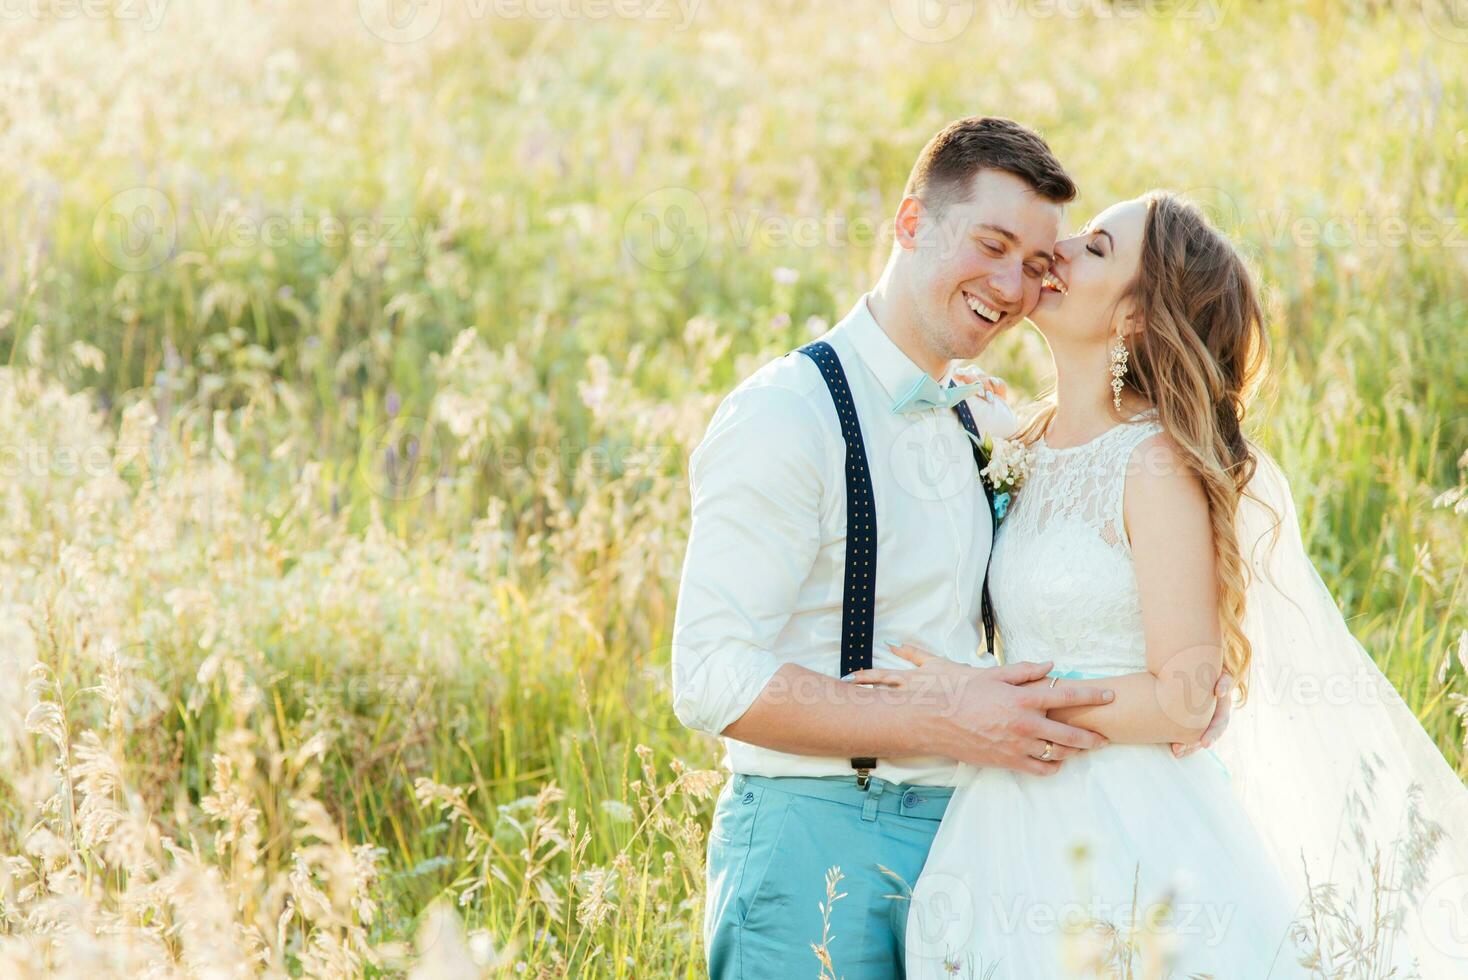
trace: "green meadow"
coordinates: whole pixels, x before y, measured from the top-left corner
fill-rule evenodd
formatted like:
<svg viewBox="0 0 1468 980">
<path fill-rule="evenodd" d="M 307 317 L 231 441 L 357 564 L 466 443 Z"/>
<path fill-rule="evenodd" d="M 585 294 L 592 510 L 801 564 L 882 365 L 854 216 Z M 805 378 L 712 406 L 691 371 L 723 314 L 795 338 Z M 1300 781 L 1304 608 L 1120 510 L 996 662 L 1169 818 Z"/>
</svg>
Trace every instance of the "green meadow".
<svg viewBox="0 0 1468 980">
<path fill-rule="evenodd" d="M 1155 186 L 1187 192 L 1248 252 L 1267 293 L 1274 371 L 1247 424 L 1289 474 L 1311 553 L 1353 628 L 1461 775 L 1468 767 L 1468 27 L 1446 2 L 951 2 L 939 18 L 904 1 L 430 3 L 404 11 L 366 0 L 57 4 L 36 1 L 6 11 L 0 32 L 0 632 L 0 971 L 7 976 L 699 977 L 703 854 L 721 754 L 715 741 L 680 728 L 670 709 L 668 646 L 688 514 L 686 459 L 723 394 L 759 366 L 837 321 L 882 269 L 905 176 L 924 141 L 954 116 L 1005 114 L 1042 130 L 1082 187 L 1067 224 Z M 1026 398 L 1047 385 L 1044 341 L 1026 325 L 999 339 L 981 364 Z"/>
</svg>

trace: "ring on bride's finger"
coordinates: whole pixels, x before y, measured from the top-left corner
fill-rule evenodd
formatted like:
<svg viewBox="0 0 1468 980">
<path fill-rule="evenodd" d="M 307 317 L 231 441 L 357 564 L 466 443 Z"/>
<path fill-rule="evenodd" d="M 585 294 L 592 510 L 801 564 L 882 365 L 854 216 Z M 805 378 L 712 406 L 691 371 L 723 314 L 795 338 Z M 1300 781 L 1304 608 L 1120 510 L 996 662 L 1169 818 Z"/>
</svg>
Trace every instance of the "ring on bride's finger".
<svg viewBox="0 0 1468 980">
<path fill-rule="evenodd" d="M 1041 753 L 1037 758 L 1042 761 L 1046 761 L 1050 760 L 1052 754 L 1052 750 L 1054 746 L 1052 742 L 1046 740 L 1044 743 L 1044 748 Z"/>
</svg>

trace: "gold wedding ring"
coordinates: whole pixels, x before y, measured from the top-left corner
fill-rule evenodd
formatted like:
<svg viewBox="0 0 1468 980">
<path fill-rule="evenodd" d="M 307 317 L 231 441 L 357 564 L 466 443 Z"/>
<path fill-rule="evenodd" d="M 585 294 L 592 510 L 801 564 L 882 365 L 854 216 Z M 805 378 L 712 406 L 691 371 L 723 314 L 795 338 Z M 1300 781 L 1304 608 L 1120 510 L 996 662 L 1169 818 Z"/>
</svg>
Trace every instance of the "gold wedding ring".
<svg viewBox="0 0 1468 980">
<path fill-rule="evenodd" d="M 1047 740 L 1046 739 L 1042 753 L 1037 758 L 1042 761 L 1048 761 L 1051 757 L 1053 747 L 1053 743 Z"/>
</svg>

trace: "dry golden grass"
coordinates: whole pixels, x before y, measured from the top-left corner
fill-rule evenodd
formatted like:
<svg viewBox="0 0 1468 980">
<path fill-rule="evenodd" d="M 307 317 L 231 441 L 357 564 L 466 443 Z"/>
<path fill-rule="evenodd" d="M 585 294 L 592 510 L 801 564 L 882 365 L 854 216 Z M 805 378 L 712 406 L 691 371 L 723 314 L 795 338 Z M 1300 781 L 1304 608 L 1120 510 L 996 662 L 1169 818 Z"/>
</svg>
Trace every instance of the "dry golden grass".
<svg viewBox="0 0 1468 980">
<path fill-rule="evenodd" d="M 497 7 L 450 2 L 424 38 L 386 41 L 362 25 L 371 2 L 28 5 L 0 30 L 0 463 L 0 729 L 0 974 L 7 976 L 697 976 L 703 860 L 717 746 L 679 728 L 668 707 L 667 642 L 687 515 L 684 461 L 723 391 L 841 314 L 881 267 L 884 224 L 917 148 L 945 120 L 977 111 L 1010 114 L 1043 129 L 1083 184 L 1074 218 L 1155 185 L 1190 191 L 1250 250 L 1268 287 L 1280 374 L 1253 428 L 1291 475 L 1316 562 L 1367 644 L 1461 773 L 1466 771 L 1468 328 L 1468 57 L 1432 3 L 1221 5 L 1212 20 L 1117 5 L 982 4 L 950 42 L 915 41 L 888 4 L 701 3 L 684 26 L 676 16 L 508 15 Z M 1045 376 L 1038 338 L 1016 333 L 985 366 L 1032 392 Z M 840 975 L 841 936 L 825 950 Z"/>
</svg>

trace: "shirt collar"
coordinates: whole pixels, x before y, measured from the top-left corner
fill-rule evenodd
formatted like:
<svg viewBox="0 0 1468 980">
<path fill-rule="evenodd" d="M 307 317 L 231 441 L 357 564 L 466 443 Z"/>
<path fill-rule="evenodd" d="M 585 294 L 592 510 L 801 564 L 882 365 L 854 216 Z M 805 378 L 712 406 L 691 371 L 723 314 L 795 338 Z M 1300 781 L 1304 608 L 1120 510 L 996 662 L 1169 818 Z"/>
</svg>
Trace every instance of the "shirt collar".
<svg viewBox="0 0 1468 980">
<path fill-rule="evenodd" d="M 846 332 L 852 346 L 862 361 L 871 371 L 893 402 L 909 392 L 925 372 L 900 349 L 883 330 L 870 310 L 869 293 L 863 295 L 839 326 Z M 954 368 L 951 362 L 939 383 L 943 388 L 948 386 Z"/>
</svg>

